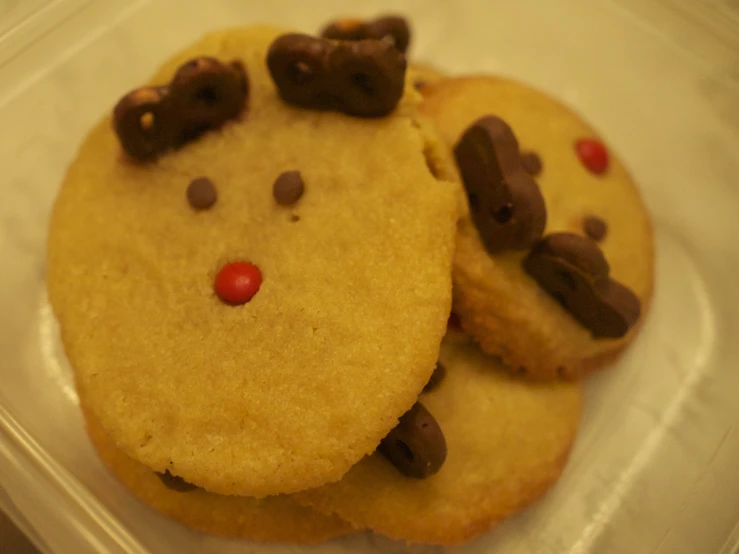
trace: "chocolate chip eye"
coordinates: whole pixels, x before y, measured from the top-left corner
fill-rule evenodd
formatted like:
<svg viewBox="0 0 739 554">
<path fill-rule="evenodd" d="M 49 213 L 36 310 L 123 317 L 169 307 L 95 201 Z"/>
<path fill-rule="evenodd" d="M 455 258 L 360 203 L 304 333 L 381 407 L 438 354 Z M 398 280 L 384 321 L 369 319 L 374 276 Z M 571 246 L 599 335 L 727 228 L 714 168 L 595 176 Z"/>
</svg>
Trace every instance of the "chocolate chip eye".
<svg viewBox="0 0 739 554">
<path fill-rule="evenodd" d="M 511 218 L 513 214 L 514 208 L 513 203 L 508 203 L 491 212 L 491 217 L 500 224 L 504 224 L 508 222 Z"/>
<path fill-rule="evenodd" d="M 206 177 L 199 177 L 192 180 L 188 186 L 186 192 L 186 198 L 191 207 L 197 211 L 206 210 L 212 207 L 215 203 L 217 199 L 217 191 L 212 180 Z"/>
<path fill-rule="evenodd" d="M 533 176 L 537 176 L 541 173 L 543 166 L 542 161 L 539 155 L 536 152 L 530 151 L 521 154 L 521 162 L 522 166 L 526 172 Z"/>
<path fill-rule="evenodd" d="M 606 222 L 602 219 L 596 216 L 588 216 L 583 223 L 583 230 L 587 236 L 596 241 L 601 241 L 606 236 L 608 228 Z"/>
<path fill-rule="evenodd" d="M 278 205 L 287 206 L 295 204 L 302 196 L 304 192 L 305 186 L 301 173 L 298 171 L 293 170 L 283 172 L 278 176 L 273 185 L 273 195 Z"/>
</svg>

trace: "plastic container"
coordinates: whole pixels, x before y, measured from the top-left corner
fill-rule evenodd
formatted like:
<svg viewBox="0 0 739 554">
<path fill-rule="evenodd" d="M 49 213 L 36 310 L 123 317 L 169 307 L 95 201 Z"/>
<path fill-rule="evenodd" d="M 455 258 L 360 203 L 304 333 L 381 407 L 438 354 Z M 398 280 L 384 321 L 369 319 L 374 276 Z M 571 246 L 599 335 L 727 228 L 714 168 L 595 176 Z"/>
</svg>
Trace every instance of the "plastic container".
<svg viewBox="0 0 739 554">
<path fill-rule="evenodd" d="M 141 82 L 164 58 L 210 28 L 264 20 L 311 31 L 336 14 L 366 15 L 390 9 L 410 14 L 416 28 L 415 56 L 454 72 L 491 71 L 516 76 L 554 94 L 586 114 L 633 170 L 655 219 L 658 251 L 657 285 L 653 308 L 642 336 L 617 367 L 589 379 L 582 430 L 569 465 L 559 485 L 543 501 L 458 552 L 727 554 L 739 547 L 739 285 L 739 5 L 729 0 L 696 2 L 629 0 L 464 0 L 455 3 L 439 0 L 360 2 L 317 0 L 311 2 L 222 0 L 206 2 L 148 1 L 41 0 L 25 2 L 0 1 L 0 153 L 2 159 L 0 258 L 0 456 L 0 503 L 46 552 L 292 552 L 441 552 L 441 548 L 410 548 L 366 533 L 308 549 L 227 540 L 192 532 L 160 516 L 131 497 L 102 467 L 84 434 L 69 368 L 57 342 L 55 324 L 43 292 L 46 221 L 58 184 L 84 133 L 125 91 Z"/>
</svg>

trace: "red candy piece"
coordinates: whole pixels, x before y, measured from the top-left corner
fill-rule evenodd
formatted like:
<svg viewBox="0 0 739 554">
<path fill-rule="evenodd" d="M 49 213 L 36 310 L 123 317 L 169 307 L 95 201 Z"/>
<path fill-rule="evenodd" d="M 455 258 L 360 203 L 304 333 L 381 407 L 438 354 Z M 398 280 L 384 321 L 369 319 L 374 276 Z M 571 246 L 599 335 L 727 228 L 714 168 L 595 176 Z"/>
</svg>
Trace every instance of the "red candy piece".
<svg viewBox="0 0 739 554">
<path fill-rule="evenodd" d="M 260 287 L 262 282 L 262 274 L 258 267 L 248 262 L 233 262 L 222 267 L 216 276 L 214 286 L 215 291 L 219 298 L 225 302 L 232 305 L 238 305 L 246 303 L 256 294 Z"/>
<path fill-rule="evenodd" d="M 594 174 L 601 175 L 605 173 L 609 164 L 609 159 L 608 152 L 604 145 L 599 141 L 592 139 L 581 139 L 576 142 L 575 148 L 580 159 L 585 166 Z"/>
</svg>

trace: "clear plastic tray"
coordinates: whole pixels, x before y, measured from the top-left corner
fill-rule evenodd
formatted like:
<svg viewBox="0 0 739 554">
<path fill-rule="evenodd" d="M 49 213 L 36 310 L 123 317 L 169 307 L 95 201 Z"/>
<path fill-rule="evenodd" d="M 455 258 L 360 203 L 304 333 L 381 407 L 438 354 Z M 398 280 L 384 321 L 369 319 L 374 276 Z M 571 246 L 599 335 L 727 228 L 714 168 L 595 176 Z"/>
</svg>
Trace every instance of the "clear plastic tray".
<svg viewBox="0 0 739 554">
<path fill-rule="evenodd" d="M 131 497 L 102 467 L 85 436 L 68 367 L 55 336 L 55 325 L 44 295 L 44 253 L 47 216 L 61 178 L 87 128 L 127 90 L 139 83 L 167 56 L 208 29 L 264 20 L 311 31 L 335 14 L 369 14 L 392 9 L 410 14 L 416 28 L 415 56 L 454 72 L 491 71 L 519 77 L 560 97 L 588 116 L 635 173 L 655 220 L 658 251 L 657 297 L 642 336 L 617 367 L 589 379 L 582 429 L 570 463 L 559 485 L 541 502 L 458 552 L 553 553 L 731 553 L 739 546 L 739 342 L 739 98 L 739 6 L 730 0 L 679 1 L 597 0 L 421 0 L 366 2 L 315 0 L 311 2 L 222 0 L 209 2 L 72 0 L 0 1 L 0 158 L 2 165 L 0 232 L 0 459 L 0 503 L 46 552 L 73 552 L 442 552 L 442 548 L 411 548 L 366 534 L 307 549 L 222 539 L 192 532 L 158 515 Z"/>
</svg>

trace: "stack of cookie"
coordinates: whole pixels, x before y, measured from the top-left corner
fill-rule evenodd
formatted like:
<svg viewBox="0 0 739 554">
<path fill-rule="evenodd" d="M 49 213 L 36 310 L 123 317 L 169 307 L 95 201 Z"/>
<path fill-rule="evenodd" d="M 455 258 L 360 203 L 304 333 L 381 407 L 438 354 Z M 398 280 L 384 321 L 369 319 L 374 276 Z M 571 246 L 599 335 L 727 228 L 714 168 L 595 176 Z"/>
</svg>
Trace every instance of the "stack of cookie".
<svg viewBox="0 0 739 554">
<path fill-rule="evenodd" d="M 396 539 L 429 544 L 457 544 L 475 537 L 545 493 L 562 473 L 580 421 L 581 376 L 615 358 L 636 336 L 651 296 L 653 256 L 649 217 L 628 174 L 580 118 L 545 95 L 512 81 L 485 76 L 451 78 L 405 62 L 411 32 L 402 17 L 384 17 L 368 22 L 341 19 L 315 37 L 255 26 L 212 33 L 166 63 L 148 85 L 127 93 L 86 138 L 63 183 L 51 219 L 48 254 L 48 292 L 72 368 L 89 434 L 105 463 L 134 494 L 159 511 L 198 530 L 266 541 L 314 542 L 357 531 L 371 530 Z M 452 306 L 460 327 L 447 326 Z"/>
</svg>

